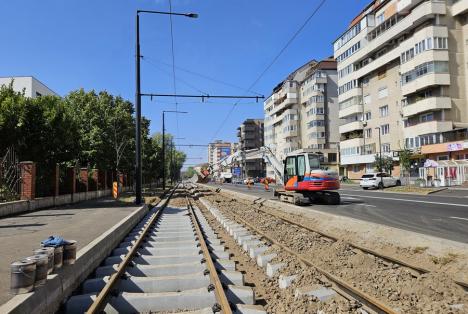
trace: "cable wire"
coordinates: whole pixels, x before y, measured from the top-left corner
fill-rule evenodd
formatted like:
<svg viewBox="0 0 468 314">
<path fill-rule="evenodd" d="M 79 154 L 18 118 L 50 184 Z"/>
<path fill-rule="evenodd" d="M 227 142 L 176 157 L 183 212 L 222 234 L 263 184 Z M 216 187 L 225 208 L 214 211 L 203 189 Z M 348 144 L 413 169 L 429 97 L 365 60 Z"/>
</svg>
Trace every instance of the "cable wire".
<svg viewBox="0 0 468 314">
<path fill-rule="evenodd" d="M 179 66 L 175 66 L 176 69 L 183 72 L 196 76 L 203 78 L 207 80 L 221 84 L 227 86 L 241 90 L 245 92 L 246 88 L 215 78 L 211 77 L 207 75 L 203 74 L 190 70 L 184 68 Z M 144 57 L 147 59 L 151 59 L 153 61 L 158 62 L 166 66 L 170 67 L 174 66 L 172 64 L 153 58 Z M 263 96 L 262 94 L 255 91 L 250 91 L 250 92 L 259 96 Z"/>
<path fill-rule="evenodd" d="M 253 87 L 261 80 L 266 73 L 276 62 L 279 58 L 301 32 L 320 9 L 324 5 L 327 0 L 322 0 L 305 21 L 300 27 L 286 43 L 279 52 L 268 65 L 260 74 L 254 81 L 247 90 L 249 93 Z M 228 120 L 240 101 L 237 101 L 232 107 L 216 131 L 210 142 L 214 140 Z"/>
</svg>

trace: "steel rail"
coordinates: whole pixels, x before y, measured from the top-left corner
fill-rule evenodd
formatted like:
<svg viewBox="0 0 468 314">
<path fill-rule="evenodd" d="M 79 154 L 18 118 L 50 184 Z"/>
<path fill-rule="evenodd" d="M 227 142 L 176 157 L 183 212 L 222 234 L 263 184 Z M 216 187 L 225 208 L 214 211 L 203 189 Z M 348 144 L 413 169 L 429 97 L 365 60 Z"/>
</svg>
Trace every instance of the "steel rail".
<svg viewBox="0 0 468 314">
<path fill-rule="evenodd" d="M 177 188 L 177 186 L 173 188 L 169 195 L 162 205 L 151 215 L 149 222 L 146 226 L 141 234 L 135 243 L 122 261 L 117 268 L 117 272 L 112 275 L 104 287 L 99 293 L 94 301 L 90 307 L 86 312 L 88 314 L 94 314 L 101 313 L 104 306 L 110 293 L 113 291 L 116 284 L 120 279 L 124 273 L 126 268 L 137 251 L 143 242 L 146 235 L 158 218 L 161 213 L 167 205 L 172 196 Z"/>
<path fill-rule="evenodd" d="M 221 308 L 221 312 L 224 314 L 232 314 L 232 310 L 230 306 L 223 287 L 218 275 L 217 271 L 212 259 L 207 245 L 200 227 L 199 221 L 194 211 L 191 203 L 188 197 L 186 195 L 187 205 L 188 209 L 196 231 L 206 262 L 209 271 L 209 275 L 213 284 L 215 288 L 214 291 L 217 299 Z"/>
<path fill-rule="evenodd" d="M 393 257 L 365 247 L 351 242 L 347 241 L 310 227 L 299 222 L 294 221 L 290 219 L 275 213 L 267 211 L 260 208 L 256 208 L 260 211 L 266 214 L 274 217 L 296 226 L 318 234 L 322 236 L 330 239 L 336 242 L 340 240 L 347 244 L 353 248 L 360 250 L 364 252 L 375 256 L 382 259 L 408 268 L 411 270 L 415 271 L 419 274 L 423 274 L 430 273 L 430 270 L 403 260 Z M 453 279 L 454 282 L 464 288 L 465 290 L 468 289 L 468 283 L 459 280 Z"/>
<path fill-rule="evenodd" d="M 270 242 L 276 245 L 290 254 L 298 258 L 301 262 L 310 267 L 314 268 L 340 288 L 333 287 L 335 291 L 347 299 L 349 299 L 349 295 L 351 295 L 360 302 L 377 313 L 398 314 L 397 312 L 384 303 L 347 283 L 343 280 L 331 274 L 325 270 L 315 265 L 301 254 L 289 248 L 285 245 L 274 239 L 258 229 L 248 222 L 234 213 L 230 212 L 237 219 L 254 231 Z M 340 290 L 346 290 L 344 292 Z"/>
</svg>

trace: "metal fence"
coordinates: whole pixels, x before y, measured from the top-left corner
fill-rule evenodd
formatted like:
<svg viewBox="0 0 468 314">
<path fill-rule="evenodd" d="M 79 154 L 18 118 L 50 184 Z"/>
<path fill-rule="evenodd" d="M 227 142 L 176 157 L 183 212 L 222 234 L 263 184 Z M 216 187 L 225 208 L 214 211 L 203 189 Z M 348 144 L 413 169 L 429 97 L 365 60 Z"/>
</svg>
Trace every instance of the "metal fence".
<svg viewBox="0 0 468 314">
<path fill-rule="evenodd" d="M 21 171 L 19 161 L 17 154 L 13 148 L 9 148 L 5 154 L 1 157 L 0 162 L 0 202 L 4 202 L 17 200 L 20 198 L 21 188 Z"/>
</svg>

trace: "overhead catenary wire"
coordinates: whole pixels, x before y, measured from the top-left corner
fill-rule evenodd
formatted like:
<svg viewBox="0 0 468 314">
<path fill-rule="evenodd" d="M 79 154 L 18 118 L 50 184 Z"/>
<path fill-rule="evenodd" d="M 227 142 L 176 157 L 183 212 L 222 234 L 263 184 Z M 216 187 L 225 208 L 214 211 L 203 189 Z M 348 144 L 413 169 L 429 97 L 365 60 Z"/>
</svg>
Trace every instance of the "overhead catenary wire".
<svg viewBox="0 0 468 314">
<path fill-rule="evenodd" d="M 180 66 L 175 66 L 176 69 L 182 72 L 183 72 L 196 76 L 203 78 L 210 81 L 224 85 L 230 87 L 235 88 L 239 90 L 246 91 L 245 87 L 241 87 L 232 83 L 221 80 L 220 79 L 211 77 L 207 75 L 196 72 L 192 70 L 189 70 Z M 145 57 L 148 63 L 148 59 L 160 63 L 165 66 L 172 67 L 173 65 L 169 63 L 153 58 Z M 250 92 L 259 96 L 263 95 L 262 94 L 255 91 L 250 91 Z"/>
<path fill-rule="evenodd" d="M 167 71 L 163 69 L 159 66 L 152 62 L 148 60 L 147 59 L 147 58 L 142 56 L 141 58 L 143 61 L 169 76 L 173 77 L 173 72 L 172 74 Z M 209 94 L 205 91 L 203 91 L 197 87 L 183 79 L 178 76 L 177 79 L 180 83 L 182 83 L 192 89 L 203 94 Z M 182 104 L 182 103 L 178 101 L 175 101 L 171 104 Z"/>
<path fill-rule="evenodd" d="M 328 0 L 321 0 L 317 7 L 314 9 L 304 22 L 299 28 L 293 35 L 280 50 L 278 53 L 267 66 L 253 82 L 247 89 L 246 92 L 250 92 L 250 91 L 263 77 L 267 72 L 276 62 L 284 52 L 307 25 L 325 3 Z M 210 142 L 211 142 L 216 138 L 223 127 L 226 123 L 237 106 L 239 102 L 233 103 L 233 105 L 211 139 Z"/>
</svg>

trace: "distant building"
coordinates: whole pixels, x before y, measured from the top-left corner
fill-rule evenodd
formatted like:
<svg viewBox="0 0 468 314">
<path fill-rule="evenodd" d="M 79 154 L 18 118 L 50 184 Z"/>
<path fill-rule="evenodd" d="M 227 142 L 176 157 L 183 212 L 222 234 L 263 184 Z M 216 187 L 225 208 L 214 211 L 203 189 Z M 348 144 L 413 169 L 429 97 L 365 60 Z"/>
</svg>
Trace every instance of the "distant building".
<svg viewBox="0 0 468 314">
<path fill-rule="evenodd" d="M 392 175 L 399 175 L 398 154 L 404 148 L 413 150 L 423 160 L 428 157 L 444 160 L 451 158 L 465 158 L 466 154 L 462 152 L 463 145 L 459 141 L 467 134 L 461 130 L 468 127 L 468 108 L 467 104 L 468 84 L 467 74 L 468 46 L 468 1 L 426 1 L 374 0 L 363 8 L 334 43 L 334 55 L 338 63 L 339 116 L 345 121 L 338 129 L 341 135 L 340 150 L 341 164 L 346 170 L 345 175 L 352 179 L 359 179 L 364 173 L 375 171 L 375 155 L 380 154 L 393 158 L 395 165 Z"/>
<path fill-rule="evenodd" d="M 219 140 L 209 144 L 208 149 L 208 163 L 213 164 L 217 163 L 219 161 L 223 158 L 229 155 L 233 152 L 234 145 L 232 143 Z"/>
<path fill-rule="evenodd" d="M 338 170 L 338 144 L 340 139 L 338 129 L 339 123 L 337 93 L 337 64 L 333 58 L 328 58 L 321 61 L 312 60 L 291 73 L 288 77 L 274 88 L 271 96 L 264 103 L 265 127 L 264 144 L 271 149 L 279 161 L 284 160 L 286 155 L 296 150 L 306 148 L 323 155 L 322 166 Z M 273 177 L 276 172 L 267 164 L 267 176 Z"/>
<path fill-rule="evenodd" d="M 263 119 L 246 119 L 237 129 L 237 135 L 239 142 L 239 149 L 243 150 L 249 150 L 259 148 L 264 146 L 264 126 Z M 240 165 L 241 169 L 241 175 L 244 177 L 265 177 L 265 165 L 263 159 L 256 159 L 254 160 L 244 161 L 242 165 Z"/>
<path fill-rule="evenodd" d="M 37 97 L 49 95 L 53 95 L 58 96 L 58 94 L 53 91 L 44 84 L 32 76 L 19 76 L 15 77 L 14 76 L 10 77 L 0 77 L 0 86 L 4 85 L 8 86 L 13 80 L 13 89 L 18 92 L 22 92 L 24 90 L 26 98 L 27 97 L 33 98 Z"/>
</svg>

